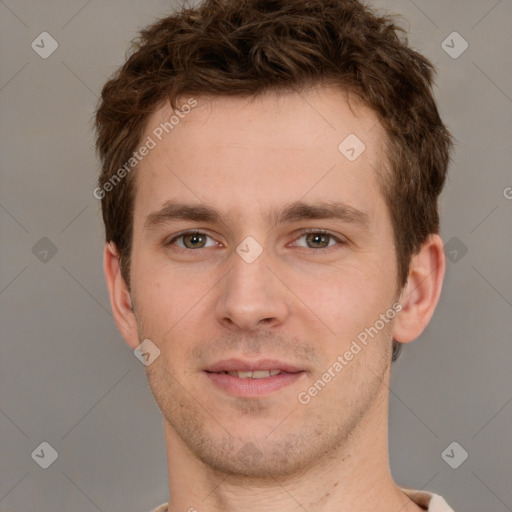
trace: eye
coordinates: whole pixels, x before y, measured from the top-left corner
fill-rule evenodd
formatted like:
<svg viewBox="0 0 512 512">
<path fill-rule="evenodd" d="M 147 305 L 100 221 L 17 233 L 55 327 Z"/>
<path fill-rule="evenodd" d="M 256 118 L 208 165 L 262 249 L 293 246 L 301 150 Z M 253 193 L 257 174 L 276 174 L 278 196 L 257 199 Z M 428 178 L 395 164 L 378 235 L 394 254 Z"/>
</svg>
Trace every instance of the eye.
<svg viewBox="0 0 512 512">
<path fill-rule="evenodd" d="M 295 242 L 304 238 L 306 242 L 306 248 L 321 249 L 325 249 L 337 244 L 335 242 L 342 244 L 346 243 L 341 238 L 327 231 L 317 229 L 313 230 L 304 231 L 300 237 L 295 240 Z"/>
<path fill-rule="evenodd" d="M 206 245 L 208 237 L 212 240 L 210 236 L 202 232 L 198 231 L 190 231 L 181 233 L 175 236 L 170 240 L 165 242 L 165 246 L 174 245 L 182 249 L 200 249 L 215 246 L 216 242 L 214 241 L 211 245 Z M 176 243 L 180 241 L 183 243 Z"/>
<path fill-rule="evenodd" d="M 180 233 L 174 236 L 169 240 L 164 242 L 165 247 L 173 245 L 183 250 L 198 249 L 213 247 L 219 244 L 204 232 L 198 231 L 190 231 Z M 326 249 L 333 246 L 338 242 L 338 245 L 346 243 L 343 239 L 328 231 L 317 229 L 312 229 L 307 231 L 303 231 L 301 235 L 293 241 L 295 245 L 300 239 L 305 239 L 306 245 L 297 245 L 299 246 L 312 249 Z M 208 245 L 208 238 L 212 241 Z"/>
</svg>

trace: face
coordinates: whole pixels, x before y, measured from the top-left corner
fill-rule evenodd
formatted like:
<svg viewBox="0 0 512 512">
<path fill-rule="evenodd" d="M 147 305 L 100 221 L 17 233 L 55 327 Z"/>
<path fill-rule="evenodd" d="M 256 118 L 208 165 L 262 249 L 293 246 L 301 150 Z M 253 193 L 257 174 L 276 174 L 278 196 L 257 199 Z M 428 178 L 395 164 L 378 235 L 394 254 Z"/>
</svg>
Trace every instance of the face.
<svg viewBox="0 0 512 512">
<path fill-rule="evenodd" d="M 381 169 L 384 132 L 375 115 L 338 90 L 322 87 L 300 94 L 267 95 L 253 100 L 245 98 L 196 98 L 198 105 L 158 140 L 153 131 L 173 114 L 168 107 L 162 107 L 151 116 L 143 141 L 149 136 L 157 142 L 137 169 L 131 274 L 131 287 L 139 340 L 149 339 L 160 349 L 160 356 L 146 368 L 151 389 L 174 438 L 212 469 L 244 475 L 287 475 L 313 464 L 326 454 L 346 448 L 348 439 L 383 405 L 385 378 L 390 366 L 394 304 L 397 297 L 395 251 L 390 217 L 376 178 Z"/>
</svg>

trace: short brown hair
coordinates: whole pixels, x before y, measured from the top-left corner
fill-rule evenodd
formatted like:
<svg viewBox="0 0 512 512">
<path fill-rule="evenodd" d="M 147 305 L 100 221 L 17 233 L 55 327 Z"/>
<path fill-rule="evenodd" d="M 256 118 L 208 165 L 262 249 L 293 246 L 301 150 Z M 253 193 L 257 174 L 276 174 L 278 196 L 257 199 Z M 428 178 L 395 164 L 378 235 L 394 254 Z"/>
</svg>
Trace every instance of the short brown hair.
<svg viewBox="0 0 512 512">
<path fill-rule="evenodd" d="M 101 190 L 130 158 L 140 142 L 149 116 L 167 99 L 175 109 L 179 98 L 185 95 L 221 96 L 254 96 L 269 91 L 301 90 L 307 86 L 329 81 L 352 93 L 377 114 L 387 134 L 386 161 L 378 177 L 393 222 L 399 288 L 406 284 L 412 255 L 417 253 L 430 234 L 439 232 L 438 197 L 444 184 L 452 141 L 448 130 L 441 121 L 433 96 L 433 66 L 425 57 L 409 48 L 404 32 L 389 15 L 379 15 L 356 0 L 206 0 L 194 8 L 183 8 L 142 30 L 139 37 L 132 42 L 131 54 L 125 63 L 105 85 L 96 115 L 97 148 L 102 164 L 98 185 Z M 107 241 L 114 243 L 120 255 L 122 273 L 128 287 L 133 220 L 134 180 L 131 174 L 101 197 Z"/>
</svg>

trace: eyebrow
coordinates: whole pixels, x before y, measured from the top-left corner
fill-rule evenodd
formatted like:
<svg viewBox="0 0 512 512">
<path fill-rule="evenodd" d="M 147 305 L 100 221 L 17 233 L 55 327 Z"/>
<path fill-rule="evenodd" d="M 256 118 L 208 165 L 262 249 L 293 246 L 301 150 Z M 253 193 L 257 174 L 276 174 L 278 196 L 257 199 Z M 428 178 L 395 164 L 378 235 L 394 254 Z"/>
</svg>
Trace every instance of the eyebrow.
<svg viewBox="0 0 512 512">
<path fill-rule="evenodd" d="M 342 202 L 318 202 L 313 204 L 300 201 L 296 201 L 280 209 L 272 208 L 266 215 L 266 219 L 271 225 L 307 220 L 333 219 L 357 225 L 364 230 L 370 230 L 370 218 L 368 214 Z M 199 222 L 227 224 L 227 217 L 215 208 L 202 204 L 189 204 L 170 200 L 165 203 L 161 209 L 149 214 L 144 223 L 144 229 L 151 229 L 175 220 L 185 220 Z"/>
</svg>

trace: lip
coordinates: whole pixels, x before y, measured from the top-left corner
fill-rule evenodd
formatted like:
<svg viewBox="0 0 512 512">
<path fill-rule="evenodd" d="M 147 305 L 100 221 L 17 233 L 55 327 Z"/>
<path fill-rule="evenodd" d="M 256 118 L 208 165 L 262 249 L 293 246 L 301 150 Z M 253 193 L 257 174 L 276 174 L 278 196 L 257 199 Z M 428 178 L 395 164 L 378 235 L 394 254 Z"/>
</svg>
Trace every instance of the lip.
<svg viewBox="0 0 512 512">
<path fill-rule="evenodd" d="M 277 369 L 283 372 L 294 373 L 305 371 L 303 369 L 275 359 L 269 359 L 253 360 L 251 361 L 234 358 L 222 360 L 209 366 L 204 370 L 207 372 L 217 373 L 225 371 L 253 371 Z"/>
<path fill-rule="evenodd" d="M 217 362 L 205 369 L 204 373 L 210 381 L 216 387 L 233 396 L 249 398 L 261 398 L 295 383 L 305 375 L 306 371 L 297 367 L 281 361 L 273 359 L 266 359 L 250 361 L 238 359 L 226 359 Z M 273 376 L 256 379 L 250 378 L 240 378 L 221 372 L 234 371 L 243 371 L 276 370 L 275 369 L 279 370 L 283 373 Z"/>
</svg>

